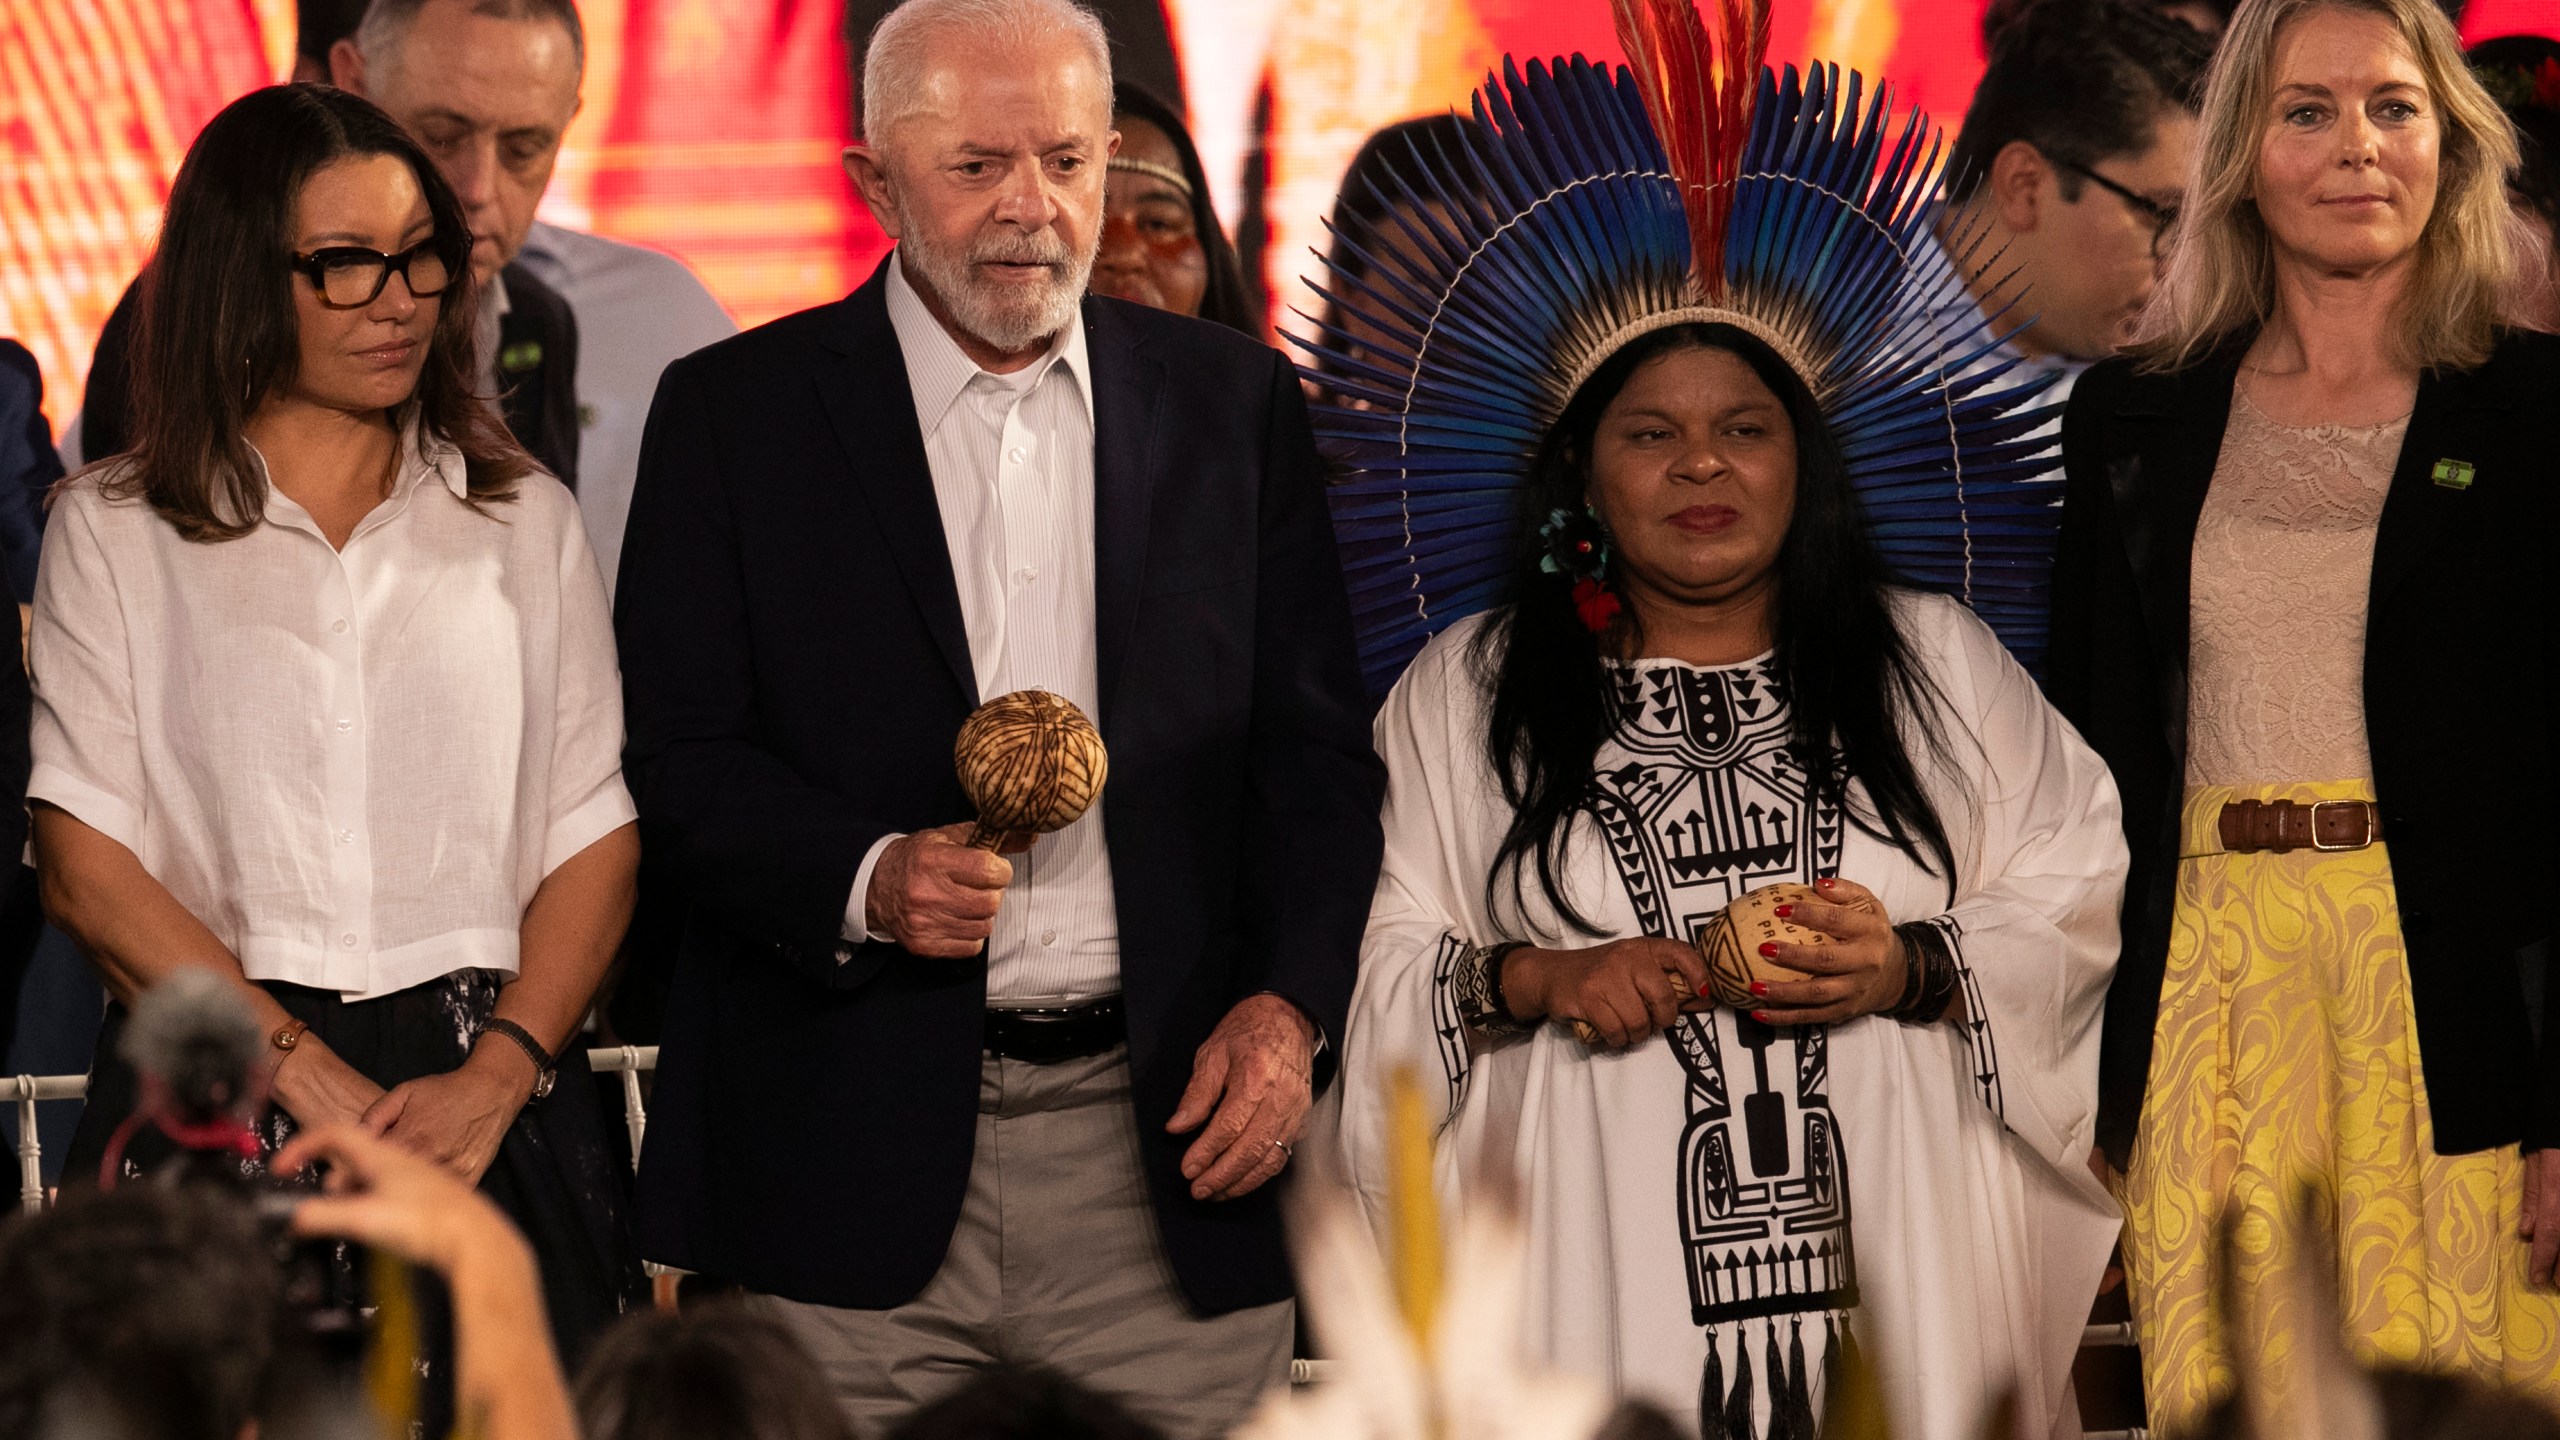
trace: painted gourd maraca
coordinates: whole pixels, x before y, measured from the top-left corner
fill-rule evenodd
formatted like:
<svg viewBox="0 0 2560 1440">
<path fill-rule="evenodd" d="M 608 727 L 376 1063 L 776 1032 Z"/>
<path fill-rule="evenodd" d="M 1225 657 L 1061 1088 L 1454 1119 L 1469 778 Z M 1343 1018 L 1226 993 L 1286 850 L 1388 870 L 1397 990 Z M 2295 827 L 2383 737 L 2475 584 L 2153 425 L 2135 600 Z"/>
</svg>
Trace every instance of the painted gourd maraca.
<svg viewBox="0 0 2560 1440">
<path fill-rule="evenodd" d="M 1784 881 L 1755 889 L 1735 899 L 1701 928 L 1696 941 L 1707 968 L 1713 998 L 1728 1007 L 1748 1011 L 1759 1003 L 1748 991 L 1753 982 L 1784 982 L 1804 979 L 1808 976 L 1759 955 L 1759 946 L 1766 942 L 1819 943 L 1827 937 L 1774 913 L 1775 907 L 1817 901 L 1822 898 L 1810 886 Z M 1585 1020 L 1570 1021 L 1574 1033 L 1586 1044 L 1597 1044 L 1600 1035 Z M 1689 997 L 1686 979 L 1674 970 L 1668 975 L 1674 993 L 1684 1000 Z"/>
<path fill-rule="evenodd" d="M 1826 936 L 1775 914 L 1776 907 L 1820 902 L 1821 898 L 1810 886 L 1789 882 L 1762 886 L 1735 899 L 1699 932 L 1698 942 L 1716 999 L 1730 1007 L 1749 1010 L 1755 1002 L 1749 987 L 1755 982 L 1790 982 L 1807 978 L 1806 974 L 1781 965 L 1759 954 L 1763 943 L 1820 944 Z"/>
<path fill-rule="evenodd" d="M 1064 828 L 1083 816 L 1103 791 L 1108 759 L 1098 731 L 1072 702 L 1043 690 L 1022 690 L 996 697 L 972 712 L 959 730 L 954 755 L 960 783 L 978 812 L 977 826 L 970 843 L 987 851 L 999 848 L 1009 836 L 1047 834 Z"/>
</svg>

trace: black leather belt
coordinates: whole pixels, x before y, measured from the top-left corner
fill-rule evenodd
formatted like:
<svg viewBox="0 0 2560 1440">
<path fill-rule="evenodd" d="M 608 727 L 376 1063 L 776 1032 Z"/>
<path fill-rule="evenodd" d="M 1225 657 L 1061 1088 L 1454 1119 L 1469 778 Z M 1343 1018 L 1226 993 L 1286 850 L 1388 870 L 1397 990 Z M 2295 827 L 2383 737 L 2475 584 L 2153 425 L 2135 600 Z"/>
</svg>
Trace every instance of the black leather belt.
<svg viewBox="0 0 2560 1440">
<path fill-rule="evenodd" d="M 1037 1064 L 1049 1064 L 1099 1054 L 1125 1042 L 1126 1030 L 1121 997 L 1115 993 L 1077 1006 L 1054 1008 L 988 1009 L 984 1024 L 984 1050 L 995 1055 Z"/>
</svg>

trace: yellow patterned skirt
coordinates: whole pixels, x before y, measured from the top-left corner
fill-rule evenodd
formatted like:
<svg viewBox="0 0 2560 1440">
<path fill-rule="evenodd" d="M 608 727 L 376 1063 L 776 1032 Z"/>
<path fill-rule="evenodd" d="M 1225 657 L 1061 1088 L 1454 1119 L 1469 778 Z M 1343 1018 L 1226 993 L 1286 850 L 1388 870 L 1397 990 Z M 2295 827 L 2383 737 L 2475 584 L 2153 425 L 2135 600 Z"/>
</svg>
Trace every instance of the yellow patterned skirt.
<svg viewBox="0 0 2560 1440">
<path fill-rule="evenodd" d="M 2287 1245 L 2306 1187 L 2319 1223 L 2333 1226 L 2344 1328 L 2358 1356 L 2502 1379 L 2560 1401 L 2560 1294 L 2527 1288 L 2527 1244 L 2517 1236 L 2522 1167 L 2515 1147 L 2451 1157 L 2435 1154 L 2399 920 L 2385 849 L 2275 854 L 2222 853 L 2217 818 L 2227 800 L 2372 799 L 2369 781 L 2251 788 L 2199 787 L 2186 797 L 2176 906 L 2138 1139 L 2124 1184 L 2124 1249 L 2153 1430 L 2174 1435 L 2193 1426 L 2232 1380 L 2212 1290 L 2213 1250 L 2224 1207 L 2238 1206 L 2237 1276 L 2254 1288 Z M 2263 1353 L 2280 1365 L 2295 1344 L 2277 1332 Z"/>
</svg>

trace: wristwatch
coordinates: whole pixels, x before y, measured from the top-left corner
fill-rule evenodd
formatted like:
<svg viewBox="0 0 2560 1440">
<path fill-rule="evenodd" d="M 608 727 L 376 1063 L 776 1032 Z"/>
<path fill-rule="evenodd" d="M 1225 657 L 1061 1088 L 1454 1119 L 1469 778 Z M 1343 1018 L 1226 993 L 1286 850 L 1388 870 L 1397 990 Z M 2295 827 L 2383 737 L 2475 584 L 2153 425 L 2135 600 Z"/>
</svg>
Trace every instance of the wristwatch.
<svg viewBox="0 0 2560 1440">
<path fill-rule="evenodd" d="M 523 1049 L 537 1067 L 537 1076 L 530 1098 L 536 1101 L 546 1098 L 553 1088 L 556 1080 L 555 1061 L 528 1030 L 512 1021 L 493 1017 L 483 1026 L 483 1034 L 494 1032 L 503 1035 Z"/>
</svg>

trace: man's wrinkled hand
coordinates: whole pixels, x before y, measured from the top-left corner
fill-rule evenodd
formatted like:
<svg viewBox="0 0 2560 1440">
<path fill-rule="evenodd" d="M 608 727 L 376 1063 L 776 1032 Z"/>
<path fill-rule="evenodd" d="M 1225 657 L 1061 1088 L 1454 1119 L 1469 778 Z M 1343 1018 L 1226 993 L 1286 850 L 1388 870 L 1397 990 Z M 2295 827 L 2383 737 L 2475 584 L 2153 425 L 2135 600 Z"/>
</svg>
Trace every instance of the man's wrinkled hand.
<svg viewBox="0 0 2560 1440">
<path fill-rule="evenodd" d="M 1168 1133 L 1202 1132 L 1183 1156 L 1182 1171 L 1196 1200 L 1218 1201 L 1240 1198 L 1270 1181 L 1288 1166 L 1312 1101 L 1312 1065 L 1317 1029 L 1293 1003 L 1274 994 L 1259 994 L 1238 1002 L 1196 1052 L 1193 1076 L 1167 1126 Z"/>
<path fill-rule="evenodd" d="M 874 867 L 865 904 L 865 924 L 871 935 L 890 939 L 911 953 L 923 957 L 963 959 L 979 955 L 990 935 L 1004 889 L 1012 880 L 1013 866 L 1003 855 L 978 850 L 967 845 L 974 826 L 959 824 L 911 833 L 888 844 Z M 1010 847 L 1017 853 L 1028 843 Z"/>
</svg>

